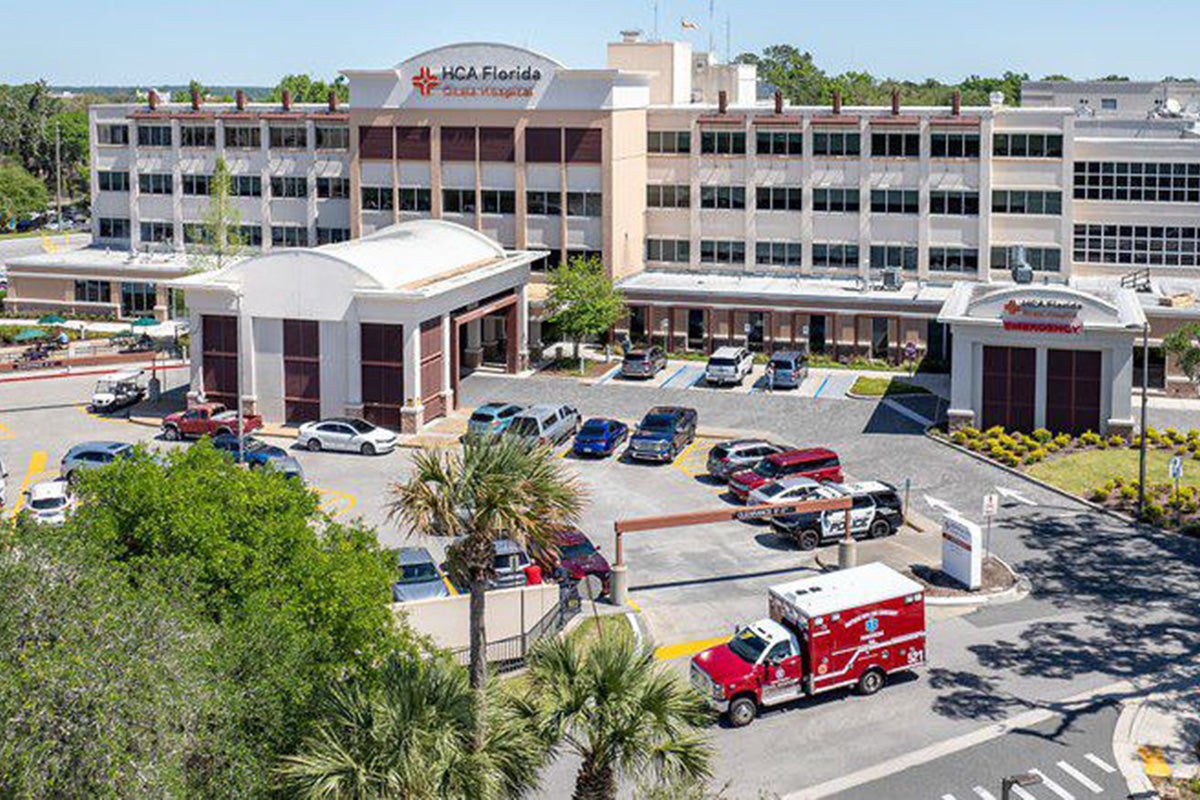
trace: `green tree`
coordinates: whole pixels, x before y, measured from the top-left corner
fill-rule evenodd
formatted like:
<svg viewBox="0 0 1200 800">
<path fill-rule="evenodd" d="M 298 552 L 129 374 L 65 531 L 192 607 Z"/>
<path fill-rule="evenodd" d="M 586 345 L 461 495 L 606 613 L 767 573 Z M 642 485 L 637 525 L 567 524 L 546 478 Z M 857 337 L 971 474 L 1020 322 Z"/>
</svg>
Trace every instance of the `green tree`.
<svg viewBox="0 0 1200 800">
<path fill-rule="evenodd" d="M 1044 76 L 1041 81 L 1054 82 L 1067 82 L 1071 81 L 1071 77 L 1057 73 Z"/>
<path fill-rule="evenodd" d="M 780 90 L 788 101 L 794 104 L 810 105 L 823 104 L 829 101 L 829 88 L 827 75 L 816 66 L 812 54 L 790 45 L 781 44 L 765 47 L 761 55 L 743 52 L 734 61 L 757 65 L 759 80 Z"/>
<path fill-rule="evenodd" d="M 484 800 L 519 796 L 534 787 L 545 757 L 545 748 L 527 725 L 500 697 L 488 705 L 487 732 L 481 748 L 475 749 L 475 703 L 465 670 L 442 657 L 427 659 L 393 658 L 374 676 L 334 685 L 325 704 L 325 715 L 313 734 L 307 737 L 296 754 L 285 757 L 277 770 L 285 789 L 295 797 L 367 800 L 400 797 L 410 800 Z M 496 696 L 498 687 L 492 682 L 486 691 Z"/>
<path fill-rule="evenodd" d="M 192 93 L 196 92 L 202 101 L 209 93 L 207 88 L 197 79 L 189 80 L 188 89 L 177 91 L 172 93 L 171 98 L 172 102 L 186 103 L 190 103 Z"/>
<path fill-rule="evenodd" d="M 388 517 L 399 520 L 412 532 L 458 539 L 447 551 L 452 576 L 469 587 L 470 681 L 477 695 L 478 714 L 477 749 L 483 745 L 485 735 L 487 666 L 486 658 L 485 595 L 494 567 L 494 543 L 501 539 L 512 539 L 528 551 L 548 548 L 555 532 L 574 523 L 584 503 L 584 490 L 547 447 L 530 448 L 514 437 L 503 437 L 498 440 L 468 440 L 460 452 L 438 449 L 417 453 L 409 479 L 392 486 Z"/>
<path fill-rule="evenodd" d="M 289 91 L 294 102 L 322 103 L 327 101 L 330 90 L 335 92 L 339 100 L 344 102 L 349 100 L 349 86 L 344 76 L 338 76 L 331 82 L 315 79 L 311 76 L 306 74 L 291 74 L 283 77 L 277 86 L 271 91 L 268 100 L 279 102 L 282 98 L 282 93 L 285 88 Z"/>
<path fill-rule="evenodd" d="M 576 776 L 574 800 L 616 800 L 619 778 L 651 778 L 656 784 L 695 781 L 709 778 L 712 749 L 701 729 L 712 717 L 704 699 L 673 673 L 658 667 L 651 653 L 634 642 L 632 637 L 607 635 L 587 646 L 568 639 L 545 640 L 530 656 L 526 690 L 521 703 L 524 714 L 556 753 L 564 749 L 582 760 Z"/>
<path fill-rule="evenodd" d="M 49 194 L 44 183 L 28 173 L 24 168 L 17 164 L 0 162 L 0 231 L 6 230 L 17 220 L 35 212 L 44 211 L 49 203 Z"/>
<path fill-rule="evenodd" d="M 1200 323 L 1192 322 L 1181 326 L 1163 338 L 1163 349 L 1166 354 L 1174 358 L 1180 369 L 1192 382 L 1200 381 Z"/>
<path fill-rule="evenodd" d="M 627 311 L 623 293 L 615 287 L 599 258 L 574 257 L 551 271 L 548 277 L 549 288 L 545 306 L 547 321 L 554 324 L 573 341 L 575 356 L 579 357 L 580 344 L 584 338 L 601 334 L 611 329 Z"/>
<path fill-rule="evenodd" d="M 203 269 L 219 269 L 240 258 L 244 250 L 241 232 L 241 216 L 232 192 L 232 176 L 224 158 L 218 158 L 210 181 L 210 191 L 208 205 L 203 215 L 200 248 L 196 255 L 196 260 Z"/>
</svg>

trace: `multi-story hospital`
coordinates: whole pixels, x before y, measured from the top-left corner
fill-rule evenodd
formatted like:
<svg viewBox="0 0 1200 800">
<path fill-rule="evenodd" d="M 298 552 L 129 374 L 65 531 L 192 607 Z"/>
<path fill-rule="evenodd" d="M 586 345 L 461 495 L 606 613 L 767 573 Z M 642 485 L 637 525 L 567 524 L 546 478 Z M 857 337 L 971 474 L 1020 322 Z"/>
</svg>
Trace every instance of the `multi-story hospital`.
<svg viewBox="0 0 1200 800">
<path fill-rule="evenodd" d="M 605 69 L 573 69 L 536 52 L 499 44 L 462 44 L 433 49 L 386 69 L 348 69 L 349 104 L 251 103 L 165 103 L 152 93 L 147 104 L 91 108 L 93 247 L 15 259 L 9 265 L 9 308 L 129 317 L 186 309 L 192 320 L 194 385 L 220 397 L 236 393 L 280 420 L 351 411 L 416 426 L 450 408 L 461 372 L 487 360 L 517 371 L 550 332 L 538 316 L 542 273 L 576 254 L 597 254 L 625 293 L 631 311 L 619 332 L 678 351 L 706 351 L 731 342 L 762 351 L 798 347 L 840 358 L 860 355 L 897 361 L 913 351 L 953 365 L 952 423 L 1129 431 L 1131 386 L 1141 376 L 1143 327 L 1149 325 L 1149 381 L 1155 390 L 1188 387 L 1157 348 L 1166 332 L 1200 316 L 1192 301 L 1200 255 L 1200 127 L 1169 84 L 1030 83 L 1024 107 L 996 95 L 988 106 L 913 107 L 894 96 L 889 106 L 793 106 L 758 83 L 754 66 L 723 64 L 681 42 L 645 41 L 632 32 L 610 45 Z M 189 246 L 202 236 L 212 173 L 220 157 L 231 169 L 243 240 L 256 253 L 233 268 L 196 274 Z"/>
</svg>

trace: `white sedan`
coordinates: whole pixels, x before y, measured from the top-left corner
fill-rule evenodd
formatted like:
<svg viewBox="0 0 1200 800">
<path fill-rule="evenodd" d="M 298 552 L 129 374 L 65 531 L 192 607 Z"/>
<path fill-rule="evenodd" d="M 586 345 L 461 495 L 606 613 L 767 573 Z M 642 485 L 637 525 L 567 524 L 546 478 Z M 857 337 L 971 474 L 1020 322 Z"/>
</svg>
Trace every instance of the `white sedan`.
<svg viewBox="0 0 1200 800">
<path fill-rule="evenodd" d="M 771 503 L 775 504 L 817 499 L 826 495 L 822 491 L 823 485 L 810 478 L 797 476 L 785 478 L 756 489 L 749 494 L 747 500 L 747 505 L 759 505 Z"/>
<path fill-rule="evenodd" d="M 51 525 L 60 525 L 64 523 L 68 512 L 73 504 L 69 494 L 67 481 L 59 479 L 43 482 L 32 486 L 26 493 L 26 506 L 38 522 Z"/>
<path fill-rule="evenodd" d="M 297 443 L 310 451 L 335 450 L 361 453 L 366 456 L 390 452 L 397 446 L 397 434 L 393 431 L 380 427 L 361 419 L 353 418 L 332 418 L 301 425 L 297 433 Z"/>
</svg>

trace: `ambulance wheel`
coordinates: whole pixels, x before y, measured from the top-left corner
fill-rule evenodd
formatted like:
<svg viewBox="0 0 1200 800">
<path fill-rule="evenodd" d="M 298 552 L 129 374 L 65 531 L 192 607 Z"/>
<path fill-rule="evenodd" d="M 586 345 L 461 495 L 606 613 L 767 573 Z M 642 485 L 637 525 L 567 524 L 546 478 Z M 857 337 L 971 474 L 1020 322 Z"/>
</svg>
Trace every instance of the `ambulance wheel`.
<svg viewBox="0 0 1200 800">
<path fill-rule="evenodd" d="M 810 551 L 814 550 L 819 546 L 820 540 L 820 536 L 818 532 L 814 530 L 805 530 L 800 533 L 796 539 L 800 550 L 805 551 Z"/>
<path fill-rule="evenodd" d="M 884 686 L 885 680 L 885 675 L 881 670 L 875 669 L 870 669 L 861 676 L 858 682 L 857 687 L 858 693 L 865 696 L 871 695 L 877 692 Z"/>
<path fill-rule="evenodd" d="M 870 527 L 870 537 L 876 539 L 885 537 L 892 533 L 891 525 L 885 520 L 875 520 Z"/>
<path fill-rule="evenodd" d="M 728 719 L 733 727 L 743 727 L 751 723 L 757 715 L 757 709 L 755 700 L 751 697 L 743 695 L 734 699 L 731 703 L 728 712 Z"/>
</svg>

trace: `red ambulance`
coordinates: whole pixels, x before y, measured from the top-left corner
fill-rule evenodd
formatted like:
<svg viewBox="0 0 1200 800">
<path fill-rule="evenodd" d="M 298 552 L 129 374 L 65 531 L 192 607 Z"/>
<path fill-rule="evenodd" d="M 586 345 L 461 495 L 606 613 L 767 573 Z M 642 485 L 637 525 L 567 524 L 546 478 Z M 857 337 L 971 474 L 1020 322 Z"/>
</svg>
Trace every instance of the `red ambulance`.
<svg viewBox="0 0 1200 800">
<path fill-rule="evenodd" d="M 889 674 L 918 667 L 926 662 L 926 633 L 923 586 L 881 563 L 871 563 L 769 588 L 769 617 L 738 628 L 729 642 L 706 650 L 691 659 L 690 683 L 707 697 L 711 706 L 726 714 L 731 724 L 739 728 L 752 722 L 761 706 L 772 706 L 840 687 L 855 686 L 861 694 L 872 694 L 882 688 Z"/>
</svg>

